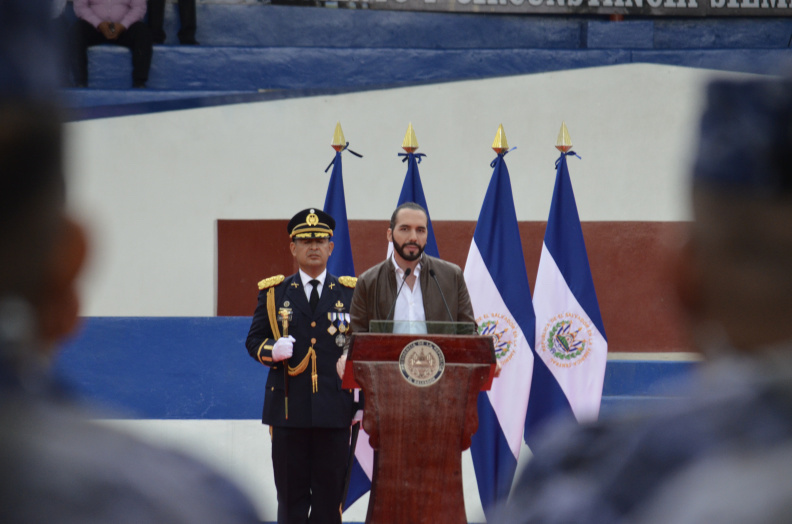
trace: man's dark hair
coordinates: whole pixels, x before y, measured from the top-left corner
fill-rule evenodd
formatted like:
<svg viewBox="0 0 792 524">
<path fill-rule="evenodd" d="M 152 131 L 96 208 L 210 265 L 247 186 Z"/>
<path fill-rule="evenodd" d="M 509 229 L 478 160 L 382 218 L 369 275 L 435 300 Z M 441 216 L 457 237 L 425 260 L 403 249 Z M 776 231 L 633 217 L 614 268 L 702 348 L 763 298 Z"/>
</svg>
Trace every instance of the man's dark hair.
<svg viewBox="0 0 792 524">
<path fill-rule="evenodd" d="M 405 202 L 397 207 L 394 211 L 391 217 L 390 222 L 390 229 L 394 230 L 395 228 L 397 216 L 400 211 L 404 209 L 410 209 L 419 211 L 423 212 L 426 217 L 428 222 L 428 212 L 420 204 L 413 202 Z"/>
</svg>

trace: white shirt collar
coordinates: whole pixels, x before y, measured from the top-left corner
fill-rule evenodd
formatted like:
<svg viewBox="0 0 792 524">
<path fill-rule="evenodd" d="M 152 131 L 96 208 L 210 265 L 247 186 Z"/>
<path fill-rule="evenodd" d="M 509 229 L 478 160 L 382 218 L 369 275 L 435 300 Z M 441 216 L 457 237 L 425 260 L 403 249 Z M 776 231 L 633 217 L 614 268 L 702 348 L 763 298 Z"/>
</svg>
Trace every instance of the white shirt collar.
<svg viewBox="0 0 792 524">
<path fill-rule="evenodd" d="M 304 287 L 308 287 L 311 280 L 314 280 L 313 276 L 311 277 L 300 268 L 299 272 L 302 283 Z M 327 274 L 326 268 L 320 275 L 316 277 L 315 280 L 319 281 L 319 288 L 321 289 L 325 281 Z"/>
<path fill-rule="evenodd" d="M 399 266 L 395 259 L 395 254 L 391 254 L 391 262 L 395 268 L 396 274 L 400 280 L 404 281 L 404 275 L 405 271 Z M 419 278 L 420 274 L 422 265 L 420 261 L 419 262 L 411 274 Z"/>
</svg>

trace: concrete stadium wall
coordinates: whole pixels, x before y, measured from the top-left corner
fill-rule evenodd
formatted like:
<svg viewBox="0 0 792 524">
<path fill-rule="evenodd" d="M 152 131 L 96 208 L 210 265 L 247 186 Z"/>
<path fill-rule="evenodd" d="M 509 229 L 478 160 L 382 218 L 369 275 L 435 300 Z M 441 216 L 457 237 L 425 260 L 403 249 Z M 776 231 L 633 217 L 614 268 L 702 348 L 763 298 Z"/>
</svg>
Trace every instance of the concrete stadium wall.
<svg viewBox="0 0 792 524">
<path fill-rule="evenodd" d="M 723 19 L 631 18 L 616 23 L 597 16 L 554 16 L 497 15 L 341 9 L 208 2 L 198 5 L 198 46 L 175 46 L 178 21 L 174 6 L 169 6 L 167 21 L 168 45 L 155 46 L 147 90 L 132 90 L 130 52 L 117 46 L 95 46 L 89 52 L 89 90 L 73 90 L 68 97 L 74 105 L 90 105 L 96 97 L 127 101 L 167 99 L 176 91 L 247 91 L 320 88 L 324 89 L 378 87 L 534 73 L 619 64 L 650 63 L 765 74 L 778 72 L 784 61 L 789 65 L 789 45 L 792 23 L 789 18 L 727 18 Z"/>
<path fill-rule="evenodd" d="M 701 33 L 701 21 L 640 23 L 621 27 L 571 20 L 550 46 L 567 50 L 523 50 L 526 65 L 543 56 L 541 73 L 363 91 L 312 93 L 261 94 L 220 99 L 195 98 L 187 102 L 111 107 L 68 125 L 67 161 L 72 207 L 91 229 L 93 255 L 83 284 L 85 329 L 66 345 L 57 362 L 58 373 L 74 383 L 79 393 L 120 410 L 124 415 L 106 414 L 103 422 L 194 454 L 235 478 L 257 503 L 263 520 L 274 521 L 275 503 L 268 434 L 259 421 L 265 371 L 246 356 L 242 347 L 249 319 L 242 317 L 212 318 L 217 310 L 218 220 L 284 220 L 303 207 L 323 205 L 328 178 L 324 171 L 334 152 L 329 147 L 335 123 L 340 121 L 352 149 L 366 155 L 361 160 L 344 154 L 344 173 L 349 219 L 363 221 L 383 221 L 395 206 L 406 168 L 397 156 L 408 122 L 413 124 L 425 159 L 419 168 L 434 221 L 476 221 L 491 172 L 491 144 L 498 124 L 503 124 L 513 152 L 507 156 L 519 221 L 540 222 L 547 219 L 554 176 L 555 138 L 563 120 L 582 159 L 569 160 L 580 217 L 585 222 L 680 224 L 689 219 L 686 182 L 705 82 L 714 77 L 741 77 L 746 71 L 763 72 L 788 52 L 778 42 L 788 38 L 788 21 L 729 21 Z M 650 385 L 690 369 L 678 362 L 622 362 L 623 355 L 608 364 L 603 412 L 664 400 Z M 469 521 L 484 522 L 469 454 L 464 455 L 464 483 Z M 372 68 L 386 69 L 394 64 L 380 60 L 398 52 L 399 32 L 383 32 Z M 463 66 L 476 70 L 467 59 L 498 60 L 499 53 L 480 44 L 493 35 L 484 31 L 475 37 L 477 53 L 466 53 Z M 536 45 L 547 30 L 531 33 L 528 19 L 500 21 Z M 208 32 L 204 24 L 197 35 L 206 45 L 229 46 L 222 32 Z M 345 520 L 364 521 L 366 497 L 345 514 Z M 306 10 L 308 16 L 326 15 L 356 23 L 349 13 Z M 167 45 L 173 63 L 195 52 Z M 687 40 L 689 49 L 657 54 Z M 269 32 L 261 30 L 258 45 L 271 45 Z M 592 42 L 598 50 L 589 56 L 579 50 Z M 429 46 L 417 55 L 443 57 Z M 277 60 L 287 60 L 298 51 L 280 51 Z M 615 66 L 613 60 L 589 61 L 592 56 L 620 58 Z M 183 98 L 183 93 L 160 92 L 156 96 Z M 444 15 L 426 15 L 416 27 Z M 294 48 L 315 45 L 309 41 L 291 42 Z M 402 60 L 398 75 L 415 62 Z M 295 32 L 301 38 L 322 32 Z M 345 58 L 354 63 L 363 51 Z M 526 447 L 520 464 L 531 456 Z M 288 22 L 274 25 L 287 32 Z"/>
<path fill-rule="evenodd" d="M 577 152 L 584 158 L 569 161 L 580 214 L 583 221 L 679 222 L 688 219 L 686 178 L 704 83 L 715 75 L 712 71 L 653 65 L 630 65 L 342 94 L 314 96 L 80 121 L 68 124 L 68 169 L 71 176 L 71 205 L 91 228 L 93 257 L 84 284 L 84 314 L 89 317 L 86 330 L 60 356 L 59 367 L 89 398 L 107 401 L 138 414 L 106 422 L 149 439 L 193 453 L 231 475 L 257 500 L 263 520 L 274 520 L 275 499 L 266 429 L 256 420 L 263 396 L 263 371 L 242 352 L 247 318 L 212 318 L 216 309 L 218 219 L 286 219 L 296 210 L 323 203 L 329 176 L 323 172 L 333 154 L 330 143 L 336 122 L 340 121 L 352 148 L 366 155 L 361 159 L 344 155 L 344 171 L 349 219 L 383 220 L 396 203 L 406 169 L 397 156 L 408 123 L 412 122 L 425 157 L 420 167 L 427 198 L 434 220 L 476 221 L 491 173 L 492 141 L 498 124 L 503 123 L 510 145 L 518 148 L 507 156 L 520 221 L 544 221 L 548 215 L 557 152 L 553 146 L 562 120 L 567 123 Z M 470 522 L 483 522 L 469 453 L 464 458 L 466 505 Z M 364 521 L 366 497 L 346 513 L 349 521 Z M 614 408 L 634 396 L 623 390 L 614 396 Z M 522 463 L 531 455 L 525 448 Z"/>
<path fill-rule="evenodd" d="M 549 210 L 557 152 L 553 146 L 562 121 L 566 122 L 580 159 L 569 161 L 581 221 L 683 221 L 688 219 L 686 177 L 693 148 L 703 85 L 714 76 L 736 76 L 704 70 L 652 65 L 628 65 L 413 87 L 259 102 L 68 123 L 68 163 L 73 207 L 90 227 L 94 242 L 90 270 L 84 284 L 84 311 L 87 316 L 212 316 L 216 310 L 216 220 L 221 219 L 285 219 L 301 208 L 323 205 L 328 179 L 324 171 L 334 152 L 329 146 L 336 121 L 341 123 L 352 148 L 365 155 L 361 160 L 345 154 L 344 167 L 348 214 L 351 220 L 384 220 L 397 201 L 406 168 L 397 156 L 408 123 L 412 123 L 426 158 L 419 167 L 433 220 L 476 220 L 491 173 L 491 144 L 498 125 L 503 123 L 510 145 L 518 148 L 508 156 L 518 221 L 545 221 Z"/>
</svg>

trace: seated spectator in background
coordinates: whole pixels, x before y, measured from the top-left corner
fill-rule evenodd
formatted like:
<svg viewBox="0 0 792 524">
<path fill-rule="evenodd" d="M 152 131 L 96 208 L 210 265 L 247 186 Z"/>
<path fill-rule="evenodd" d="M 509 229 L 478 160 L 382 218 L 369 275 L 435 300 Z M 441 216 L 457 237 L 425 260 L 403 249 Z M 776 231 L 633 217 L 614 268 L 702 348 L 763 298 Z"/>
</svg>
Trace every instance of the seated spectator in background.
<svg viewBox="0 0 792 524">
<path fill-rule="evenodd" d="M 702 121 L 697 161 L 693 170 L 692 197 L 694 216 L 686 246 L 681 250 L 676 268 L 679 295 L 695 342 L 710 360 L 702 365 L 685 402 L 658 413 L 602 421 L 591 425 L 558 427 L 546 436 L 544 446 L 537 446 L 505 509 L 495 522 L 518 523 L 743 523 L 788 522 L 792 513 L 792 483 L 788 478 L 792 455 L 792 80 L 761 79 L 746 81 L 718 81 L 709 86 L 707 106 Z"/>
<path fill-rule="evenodd" d="M 177 34 L 181 44 L 186 45 L 200 45 L 195 36 L 197 27 L 196 12 L 196 0 L 177 0 L 179 9 L 180 29 Z M 164 31 L 165 5 L 166 0 L 148 0 L 148 23 L 154 44 L 163 44 L 166 39 L 166 35 Z"/>
<path fill-rule="evenodd" d="M 253 507 L 231 483 L 187 457 L 147 445 L 88 420 L 89 413 L 74 403 L 50 378 L 46 368 L 59 340 L 73 330 L 78 320 L 77 282 L 87 250 L 83 229 L 68 215 L 62 160 L 62 128 L 59 109 L 53 105 L 58 77 L 48 14 L 50 3 L 45 0 L 5 0 L 0 3 L 0 522 L 19 524 L 58 523 L 171 523 L 194 524 L 260 523 Z"/>
<path fill-rule="evenodd" d="M 142 21 L 146 12 L 146 0 L 74 0 L 74 12 L 78 19 L 74 26 L 73 71 L 74 81 L 77 87 L 88 87 L 88 67 L 87 49 L 91 46 L 108 43 L 121 45 L 130 49 L 132 53 L 132 67 L 133 87 L 140 88 L 145 87 L 148 78 L 152 55 L 152 41 L 148 26 Z"/>
</svg>

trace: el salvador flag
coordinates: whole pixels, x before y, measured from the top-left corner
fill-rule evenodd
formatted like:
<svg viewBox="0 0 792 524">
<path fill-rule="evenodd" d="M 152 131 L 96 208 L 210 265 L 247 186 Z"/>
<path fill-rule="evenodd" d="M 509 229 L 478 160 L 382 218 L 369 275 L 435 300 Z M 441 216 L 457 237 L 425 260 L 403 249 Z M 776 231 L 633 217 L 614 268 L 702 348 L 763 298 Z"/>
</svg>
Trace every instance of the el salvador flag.
<svg viewBox="0 0 792 524">
<path fill-rule="evenodd" d="M 397 207 L 406 202 L 414 202 L 419 204 L 427 210 L 428 226 L 428 235 L 425 253 L 439 258 L 437 245 L 417 165 L 425 155 L 412 153 L 401 153 L 408 165 L 407 171 L 401 192 L 398 200 Z M 373 476 L 373 469 L 374 453 L 369 443 L 369 437 L 361 427 L 355 452 L 355 457 L 348 494 L 344 505 L 344 509 L 348 508 L 359 498 L 371 489 L 371 480 Z M 388 244 L 387 256 L 390 257 L 393 249 L 392 244 Z"/>
<path fill-rule="evenodd" d="M 567 165 L 567 156 L 575 153 L 562 153 L 557 163 L 556 181 L 538 271 L 533 303 L 536 316 L 536 334 L 535 349 L 538 356 L 534 365 L 533 386 L 525 426 L 526 443 L 530 446 L 538 428 L 552 417 L 574 417 L 580 422 L 595 420 L 599 413 L 607 356 L 607 342 L 589 265 L 583 235 Z"/>
<path fill-rule="evenodd" d="M 327 263 L 327 271 L 335 276 L 355 275 L 354 265 L 349 232 L 342 172 L 342 150 L 335 153 L 332 171 L 323 210 L 335 219 L 336 225 L 333 236 L 334 247 L 333 252 Z"/>
<path fill-rule="evenodd" d="M 508 170 L 502 154 L 493 161 L 494 170 L 479 217 L 467 260 L 464 273 L 480 334 L 494 337 L 497 360 L 502 367 L 500 376 L 493 383 L 491 390 L 479 393 L 478 402 L 479 427 L 472 439 L 471 452 L 483 509 L 488 516 L 497 503 L 507 498 L 511 488 L 522 442 L 523 428 L 531 383 L 531 372 L 534 360 L 531 347 L 534 341 L 535 320 Z"/>
<path fill-rule="evenodd" d="M 333 237 L 334 247 L 333 253 L 328 261 L 327 268 L 328 272 L 337 276 L 347 275 L 351 276 L 355 275 L 354 265 L 350 240 L 343 182 L 341 154 L 343 150 L 336 153 L 333 162 L 333 168 L 324 205 L 324 211 L 332 216 L 336 222 L 336 226 Z M 362 429 L 359 434 L 356 450 L 356 458 L 353 463 L 348 494 L 344 506 L 345 510 L 359 498 L 371 489 L 371 473 L 373 469 L 373 452 L 368 444 L 368 437 Z M 366 455 L 366 447 L 369 455 L 361 461 L 360 454 Z"/>
</svg>

